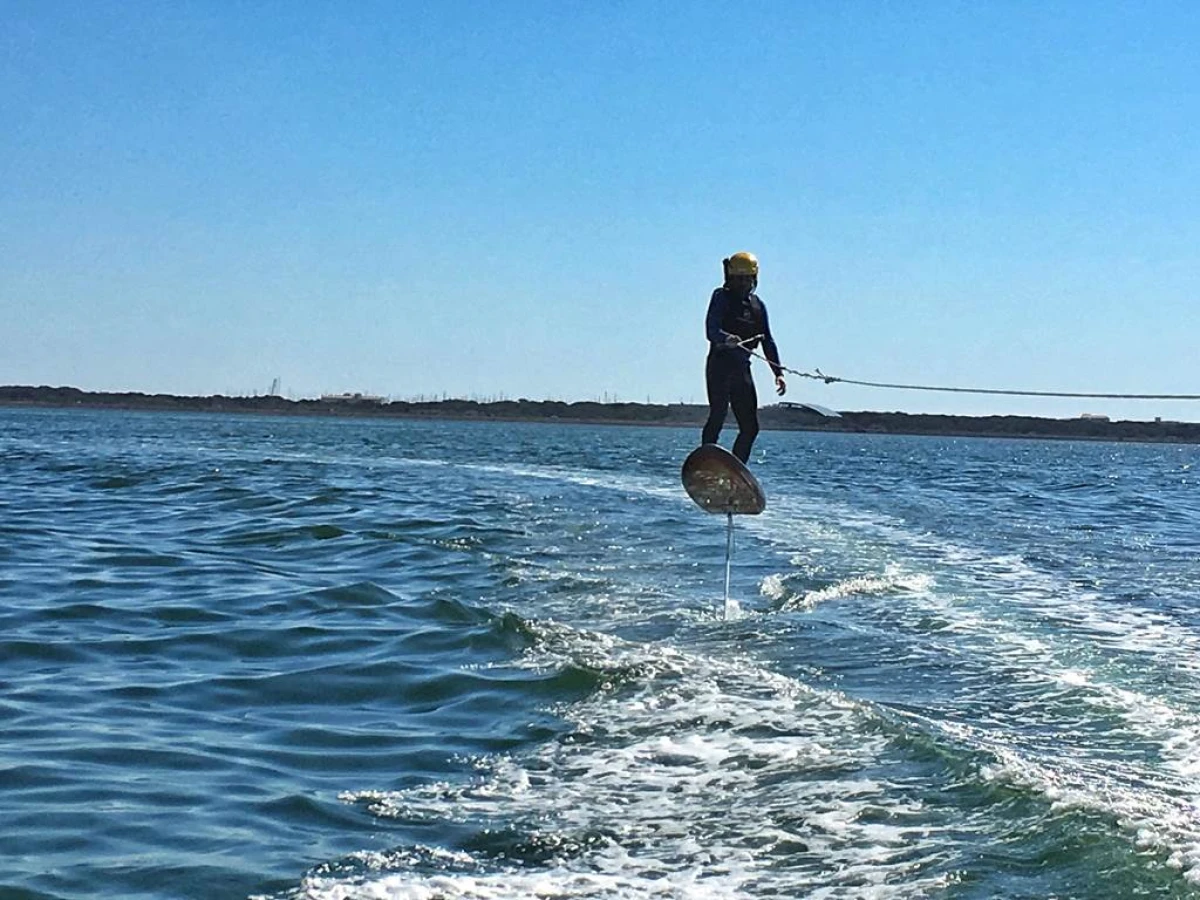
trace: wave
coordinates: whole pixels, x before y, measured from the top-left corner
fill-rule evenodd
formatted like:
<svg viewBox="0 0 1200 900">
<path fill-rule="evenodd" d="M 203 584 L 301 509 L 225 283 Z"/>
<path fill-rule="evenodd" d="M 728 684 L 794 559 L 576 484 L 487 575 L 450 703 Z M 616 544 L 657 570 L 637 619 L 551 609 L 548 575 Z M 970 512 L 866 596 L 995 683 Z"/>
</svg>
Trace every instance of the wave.
<svg viewBox="0 0 1200 900">
<path fill-rule="evenodd" d="M 867 574 L 848 577 L 821 588 L 811 590 L 793 589 L 793 582 L 804 576 L 774 573 L 763 580 L 760 590 L 761 594 L 773 602 L 779 611 L 811 610 L 825 602 L 853 596 L 880 595 L 921 592 L 930 590 L 935 582 L 932 576 L 919 573 L 906 573 L 898 565 L 887 566 L 883 573 L 876 575 Z"/>
</svg>

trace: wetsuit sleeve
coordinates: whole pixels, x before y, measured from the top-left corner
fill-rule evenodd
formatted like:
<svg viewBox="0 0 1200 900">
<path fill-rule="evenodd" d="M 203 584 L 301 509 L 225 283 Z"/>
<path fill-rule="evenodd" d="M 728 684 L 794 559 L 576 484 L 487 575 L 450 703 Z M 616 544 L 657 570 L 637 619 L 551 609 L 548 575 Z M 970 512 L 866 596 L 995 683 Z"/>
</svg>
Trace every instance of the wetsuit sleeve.
<svg viewBox="0 0 1200 900">
<path fill-rule="evenodd" d="M 766 305 L 762 303 L 762 321 L 763 325 L 762 348 L 775 377 L 780 377 L 783 373 L 776 344 L 771 333 Z"/>
<path fill-rule="evenodd" d="M 724 290 L 718 289 L 713 292 L 706 316 L 706 335 L 709 342 L 716 344 L 723 344 L 727 337 L 727 333 L 721 330 L 720 325 L 725 315 L 727 306 L 727 295 Z"/>
</svg>

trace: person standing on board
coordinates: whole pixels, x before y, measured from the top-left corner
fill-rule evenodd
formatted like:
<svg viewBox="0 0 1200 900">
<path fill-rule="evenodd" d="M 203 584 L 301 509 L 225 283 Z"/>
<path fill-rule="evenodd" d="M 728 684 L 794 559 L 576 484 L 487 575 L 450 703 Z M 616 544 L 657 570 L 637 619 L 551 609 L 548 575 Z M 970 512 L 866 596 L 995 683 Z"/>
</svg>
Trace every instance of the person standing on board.
<svg viewBox="0 0 1200 900">
<path fill-rule="evenodd" d="M 754 292 L 757 285 L 759 267 L 757 258 L 749 252 L 739 252 L 724 260 L 725 284 L 713 292 L 706 315 L 706 333 L 710 347 L 706 363 L 706 385 L 710 412 L 702 433 L 702 443 L 716 443 L 731 404 L 739 430 L 731 452 L 744 463 L 748 462 L 751 449 L 759 431 L 757 394 L 750 367 L 751 353 L 760 343 L 774 375 L 777 394 L 784 395 L 786 387 L 776 345 L 771 335 L 766 307 Z"/>
</svg>

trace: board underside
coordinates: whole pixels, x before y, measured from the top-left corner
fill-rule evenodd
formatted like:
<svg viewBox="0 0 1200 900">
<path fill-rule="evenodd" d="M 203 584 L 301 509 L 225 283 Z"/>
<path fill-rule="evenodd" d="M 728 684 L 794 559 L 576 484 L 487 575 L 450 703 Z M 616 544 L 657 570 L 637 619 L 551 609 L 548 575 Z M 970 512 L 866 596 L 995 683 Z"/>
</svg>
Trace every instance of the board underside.
<svg viewBox="0 0 1200 900">
<path fill-rule="evenodd" d="M 682 480 L 686 491 L 693 501 L 707 512 L 756 515 L 762 512 L 766 505 L 765 496 L 756 478 L 740 460 L 728 451 L 716 444 L 704 444 L 689 454 L 682 467 Z"/>
</svg>

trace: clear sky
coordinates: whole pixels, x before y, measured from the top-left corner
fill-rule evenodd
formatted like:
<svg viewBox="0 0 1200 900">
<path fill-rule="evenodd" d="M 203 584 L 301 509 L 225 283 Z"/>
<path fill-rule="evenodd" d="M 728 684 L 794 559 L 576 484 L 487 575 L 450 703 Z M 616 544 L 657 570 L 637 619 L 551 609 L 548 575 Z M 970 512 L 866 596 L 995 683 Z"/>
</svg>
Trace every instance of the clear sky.
<svg viewBox="0 0 1200 900">
<path fill-rule="evenodd" d="M 152 2 L 92 3 L 2 0 L 0 17 L 0 383 L 192 394 L 265 392 L 277 376 L 290 397 L 351 390 L 390 395 L 703 402 L 704 311 L 726 255 L 745 248 L 760 256 L 762 295 L 786 366 L 861 379 L 1017 389 L 1200 394 L 1200 4 L 1193 2 L 618 2 Z M 791 379 L 788 398 L 848 409 L 1200 419 L 1200 403 L 1014 399 L 868 389 Z M 770 374 L 755 363 L 765 404 Z"/>
</svg>

